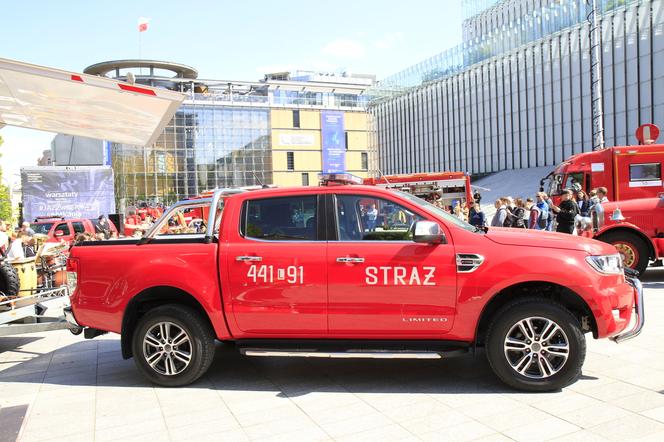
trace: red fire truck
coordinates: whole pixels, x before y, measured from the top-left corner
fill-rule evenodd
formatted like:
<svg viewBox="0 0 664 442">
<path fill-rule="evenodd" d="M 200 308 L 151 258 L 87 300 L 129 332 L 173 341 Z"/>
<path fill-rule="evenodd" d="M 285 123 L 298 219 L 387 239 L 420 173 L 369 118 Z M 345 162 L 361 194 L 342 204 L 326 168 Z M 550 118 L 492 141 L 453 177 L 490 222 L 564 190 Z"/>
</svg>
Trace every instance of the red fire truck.
<svg viewBox="0 0 664 442">
<path fill-rule="evenodd" d="M 655 144 L 659 131 L 655 125 L 641 125 L 635 134 L 641 145 L 619 146 L 574 155 L 558 165 L 549 175 L 540 181 L 541 190 L 552 196 L 555 203 L 559 202 L 559 196 L 563 189 L 581 188 L 586 192 L 599 187 L 604 187 L 608 190 L 607 197 L 610 201 L 619 201 L 659 196 L 664 191 L 662 179 L 662 164 L 664 160 L 664 144 Z M 549 180 L 548 190 L 544 183 Z"/>
<path fill-rule="evenodd" d="M 438 173 L 429 173 L 394 175 L 382 176 L 378 178 L 368 178 L 364 179 L 364 185 L 373 185 L 387 189 L 404 191 L 413 195 L 426 199 L 440 199 L 440 205 L 451 208 L 455 205 L 457 201 L 461 203 L 462 207 L 468 206 L 473 200 L 469 175 L 462 172 L 442 172 Z"/>
<path fill-rule="evenodd" d="M 563 189 L 572 188 L 588 191 L 605 186 L 610 203 L 604 203 L 592 216 L 592 229 L 585 232 L 585 235 L 614 245 L 622 256 L 625 266 L 643 273 L 650 262 L 661 259 L 664 254 L 664 203 L 661 198 L 664 194 L 662 178 L 662 164 L 664 160 L 664 144 L 654 144 L 659 134 L 658 127 L 649 123 L 639 127 L 635 133 L 640 145 L 615 147 L 574 155 L 564 162 L 558 165 L 555 170 L 540 182 L 543 190 L 545 180 L 550 179 L 549 193 L 556 204 Z"/>
</svg>

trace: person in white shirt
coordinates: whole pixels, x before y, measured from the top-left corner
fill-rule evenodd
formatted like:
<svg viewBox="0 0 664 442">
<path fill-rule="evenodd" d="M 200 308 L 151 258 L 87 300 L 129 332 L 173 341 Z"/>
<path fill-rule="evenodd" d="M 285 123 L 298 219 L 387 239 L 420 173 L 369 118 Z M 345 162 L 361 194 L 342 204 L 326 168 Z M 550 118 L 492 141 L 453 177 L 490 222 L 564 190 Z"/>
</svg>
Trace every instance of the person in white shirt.
<svg viewBox="0 0 664 442">
<path fill-rule="evenodd" d="M 370 204 L 366 212 L 367 226 L 369 231 L 374 231 L 376 226 L 376 223 L 378 212 L 374 204 Z"/>
<path fill-rule="evenodd" d="M 12 242 L 7 255 L 7 260 L 13 261 L 19 259 L 25 259 L 25 254 L 24 250 L 23 245 L 25 239 L 30 238 L 27 234 L 21 231 L 20 231 L 16 239 Z"/>
<path fill-rule="evenodd" d="M 607 195 L 608 191 L 605 187 L 600 187 L 596 189 L 597 196 L 598 198 L 600 203 L 608 203 L 609 201 L 606 195 Z"/>
</svg>

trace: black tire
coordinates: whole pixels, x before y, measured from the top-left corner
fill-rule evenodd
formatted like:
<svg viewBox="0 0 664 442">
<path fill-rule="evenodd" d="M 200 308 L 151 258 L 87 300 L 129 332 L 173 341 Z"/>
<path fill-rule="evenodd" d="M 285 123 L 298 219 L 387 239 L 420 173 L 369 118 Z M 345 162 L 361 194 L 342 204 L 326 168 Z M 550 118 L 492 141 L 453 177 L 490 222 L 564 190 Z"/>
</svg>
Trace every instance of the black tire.
<svg viewBox="0 0 664 442">
<path fill-rule="evenodd" d="M 580 375 L 586 352 L 586 342 L 577 318 L 561 305 L 549 299 L 530 297 L 516 300 L 506 305 L 496 313 L 488 329 L 486 343 L 486 352 L 489 363 L 494 372 L 505 384 L 519 390 L 541 392 L 558 390 L 575 381 Z M 519 333 L 518 323 L 527 318 L 544 318 L 532 321 L 536 327 L 540 324 L 546 324 L 545 320 L 552 321 L 562 330 L 563 334 L 553 333 L 548 345 L 560 344 L 566 340 L 568 345 L 567 358 L 560 363 L 563 358 L 555 353 L 548 352 L 543 339 L 537 348 L 535 338 L 540 338 L 537 334 L 530 341 L 526 336 L 523 340 L 529 344 L 525 350 L 505 349 L 506 338 L 514 332 Z M 547 373 L 538 379 L 537 374 L 545 364 L 539 362 L 536 358 L 546 357 L 549 365 L 558 368 L 556 372 Z M 528 368 L 523 375 L 511 366 L 514 362 L 524 360 L 524 364 L 516 366 Z M 544 331 L 540 327 L 535 333 Z M 511 363 L 509 358 L 513 358 Z"/>
<path fill-rule="evenodd" d="M 140 318 L 132 337 L 132 350 L 136 365 L 143 375 L 153 383 L 161 386 L 172 387 L 183 386 L 193 383 L 209 369 L 215 353 L 215 336 L 209 324 L 198 312 L 189 307 L 176 304 L 169 304 L 152 309 Z M 166 355 L 158 358 L 155 369 L 150 364 L 144 351 L 144 341 L 148 332 L 165 323 L 171 324 L 168 328 L 174 327 L 186 333 L 188 340 L 188 344 L 180 348 L 180 352 L 189 354 L 190 358 L 188 364 L 179 372 L 172 374 L 165 373 L 160 367 L 166 368 L 167 364 L 178 364 L 182 367 L 183 362 L 173 356 Z M 164 353 L 159 351 L 152 345 L 147 345 L 146 352 L 154 349 L 156 353 Z M 172 346 L 170 355 L 178 352 L 178 347 Z M 170 349 L 165 346 L 161 348 L 166 352 Z M 151 337 L 155 338 L 155 334 L 151 332 Z M 168 365 L 173 369 L 176 365 Z M 152 356 L 159 356 L 153 353 Z"/>
<path fill-rule="evenodd" d="M 8 261 L 2 261 L 0 264 L 0 292 L 7 296 L 18 296 L 20 288 L 20 283 L 18 275 L 15 269 L 11 265 Z"/>
<path fill-rule="evenodd" d="M 629 262 L 629 258 L 625 258 L 625 265 L 638 272 L 641 276 L 648 266 L 650 259 L 649 247 L 645 241 L 636 234 L 630 232 L 618 231 L 610 231 L 598 238 L 601 241 L 608 243 L 617 247 L 619 252 L 625 257 L 625 251 L 628 254 L 634 254 L 633 263 Z M 620 248 L 621 245 L 631 248 L 631 250 Z"/>
</svg>

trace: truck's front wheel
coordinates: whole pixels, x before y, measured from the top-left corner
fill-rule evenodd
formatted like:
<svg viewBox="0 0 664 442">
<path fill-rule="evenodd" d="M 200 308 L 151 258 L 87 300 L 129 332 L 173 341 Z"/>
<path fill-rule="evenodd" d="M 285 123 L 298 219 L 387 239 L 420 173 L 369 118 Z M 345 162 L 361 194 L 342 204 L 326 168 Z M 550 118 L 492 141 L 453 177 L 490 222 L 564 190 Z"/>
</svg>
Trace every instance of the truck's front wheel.
<svg viewBox="0 0 664 442">
<path fill-rule="evenodd" d="M 517 389 L 531 391 L 548 391 L 557 390 L 571 383 L 580 375 L 586 352 L 586 342 L 578 321 L 570 312 L 561 305 L 547 299 L 529 298 L 514 301 L 498 311 L 489 327 L 486 343 L 487 356 L 492 369 L 503 382 Z"/>
<path fill-rule="evenodd" d="M 140 371 L 152 382 L 159 385 L 171 387 L 187 385 L 195 381 L 206 372 L 210 365 L 214 356 L 214 334 L 204 319 L 194 310 L 188 307 L 180 305 L 165 305 L 151 310 L 140 319 L 134 332 L 132 341 L 133 353 L 136 364 Z"/>
</svg>

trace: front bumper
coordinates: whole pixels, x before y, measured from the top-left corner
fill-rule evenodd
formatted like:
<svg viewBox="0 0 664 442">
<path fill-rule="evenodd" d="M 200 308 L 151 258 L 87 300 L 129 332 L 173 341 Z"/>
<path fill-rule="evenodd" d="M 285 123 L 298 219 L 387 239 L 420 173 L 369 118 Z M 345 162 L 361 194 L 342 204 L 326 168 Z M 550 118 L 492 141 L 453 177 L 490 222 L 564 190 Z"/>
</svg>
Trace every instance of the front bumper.
<svg viewBox="0 0 664 442">
<path fill-rule="evenodd" d="M 71 324 L 75 326 L 80 327 L 80 326 L 76 321 L 73 314 L 71 306 L 67 306 L 63 308 L 63 310 L 64 316 L 66 321 Z"/>
<path fill-rule="evenodd" d="M 631 275 L 626 275 L 626 282 L 634 288 L 635 292 L 634 306 L 636 317 L 635 325 L 630 330 L 610 338 L 613 342 L 620 343 L 633 338 L 639 335 L 643 327 L 644 323 L 643 287 L 639 279 Z"/>
</svg>

